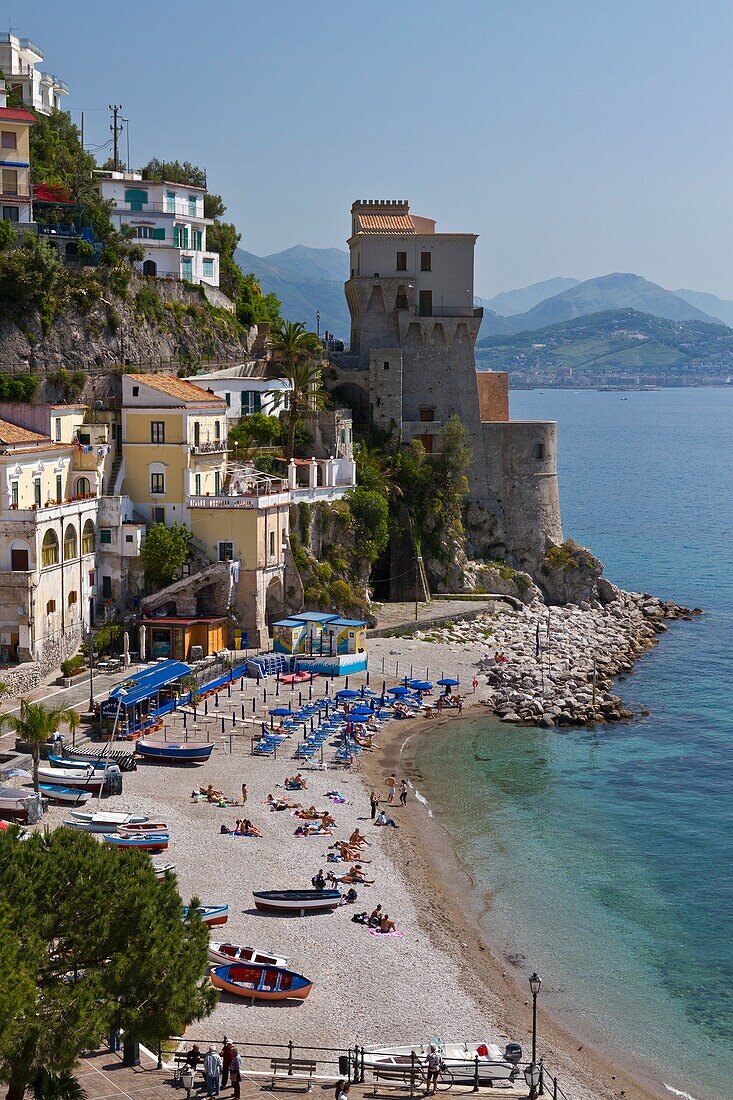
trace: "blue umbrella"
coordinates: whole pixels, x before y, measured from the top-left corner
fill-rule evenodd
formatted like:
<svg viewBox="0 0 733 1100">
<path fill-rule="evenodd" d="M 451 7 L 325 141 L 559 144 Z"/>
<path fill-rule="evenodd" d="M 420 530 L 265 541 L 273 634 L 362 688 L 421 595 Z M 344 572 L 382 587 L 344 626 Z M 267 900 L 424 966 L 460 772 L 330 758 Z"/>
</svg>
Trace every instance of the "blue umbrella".
<svg viewBox="0 0 733 1100">
<path fill-rule="evenodd" d="M 444 686 L 458 686 L 461 682 L 457 679 L 449 678 L 443 678 L 437 681 L 439 685 Z"/>
<path fill-rule="evenodd" d="M 412 689 L 405 686 L 399 686 L 388 689 L 388 693 L 395 695 L 406 695 L 411 693 Z"/>
<path fill-rule="evenodd" d="M 289 716 L 292 714 L 292 710 L 290 708 L 282 707 L 278 707 L 270 709 L 269 714 L 272 716 L 276 716 L 280 717 Z"/>
<path fill-rule="evenodd" d="M 336 698 L 342 699 L 346 699 L 355 698 L 359 696 L 359 692 L 355 690 L 351 689 L 342 689 L 336 693 Z"/>
<path fill-rule="evenodd" d="M 415 690 L 424 692 L 432 690 L 433 684 L 427 681 L 410 680 L 410 686 Z"/>
</svg>

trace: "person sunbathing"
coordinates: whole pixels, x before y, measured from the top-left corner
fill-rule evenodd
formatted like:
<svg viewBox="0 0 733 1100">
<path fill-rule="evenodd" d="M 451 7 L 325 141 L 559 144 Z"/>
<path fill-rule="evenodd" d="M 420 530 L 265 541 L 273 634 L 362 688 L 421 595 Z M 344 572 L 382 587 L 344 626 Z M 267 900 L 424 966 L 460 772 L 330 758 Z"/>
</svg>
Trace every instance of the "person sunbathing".
<svg viewBox="0 0 733 1100">
<path fill-rule="evenodd" d="M 396 828 L 398 827 L 395 820 L 385 814 L 384 810 L 380 810 L 375 820 L 375 826 L 390 826 Z"/>
<path fill-rule="evenodd" d="M 299 810 L 296 816 L 308 820 L 315 820 L 321 817 L 320 812 L 316 810 L 315 806 L 312 806 L 307 809 L 303 809 Z"/>
<path fill-rule="evenodd" d="M 373 748 L 373 744 L 371 736 L 361 736 L 357 734 L 353 734 L 353 740 L 360 748 L 371 749 Z"/>
<path fill-rule="evenodd" d="M 379 927 L 383 916 L 382 907 L 379 903 L 368 918 L 368 923 L 370 927 Z"/>
<path fill-rule="evenodd" d="M 379 929 L 380 933 L 387 933 L 396 931 L 396 926 L 394 921 L 390 919 L 388 914 L 384 914 L 380 922 Z"/>
<path fill-rule="evenodd" d="M 250 837 L 262 837 L 262 833 L 257 826 L 256 826 L 248 819 L 246 819 L 241 822 L 241 831 L 240 835 Z"/>
<path fill-rule="evenodd" d="M 330 835 L 332 830 L 324 830 L 320 825 L 311 824 L 307 824 L 297 827 L 294 836 L 300 836 Z"/>
<path fill-rule="evenodd" d="M 285 785 L 287 789 L 306 789 L 307 785 L 306 781 L 299 772 L 294 776 L 285 778 Z"/>
<path fill-rule="evenodd" d="M 353 847 L 370 846 L 370 843 L 364 835 L 360 833 L 358 826 L 352 833 L 349 838 L 348 844 Z"/>
<path fill-rule="evenodd" d="M 302 804 L 288 801 L 287 799 L 280 797 L 282 798 L 275 799 L 272 794 L 268 794 L 265 804 L 273 811 L 280 811 L 290 809 L 302 809 Z"/>
<path fill-rule="evenodd" d="M 369 884 L 373 884 L 375 880 L 369 880 L 367 879 L 361 863 L 356 863 L 342 878 L 342 882 Z"/>
</svg>

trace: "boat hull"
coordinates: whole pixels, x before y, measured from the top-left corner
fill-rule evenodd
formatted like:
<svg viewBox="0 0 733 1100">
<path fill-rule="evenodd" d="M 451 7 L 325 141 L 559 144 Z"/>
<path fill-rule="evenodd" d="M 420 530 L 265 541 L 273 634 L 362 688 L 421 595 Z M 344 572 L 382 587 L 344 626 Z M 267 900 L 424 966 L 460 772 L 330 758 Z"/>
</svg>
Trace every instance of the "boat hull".
<svg viewBox="0 0 733 1100">
<path fill-rule="evenodd" d="M 304 890 L 302 891 L 261 891 L 253 893 L 256 909 L 263 912 L 296 915 L 304 915 L 311 913 L 331 912 L 339 906 L 341 899 L 341 893 L 337 890 Z"/>
<path fill-rule="evenodd" d="M 294 999 L 305 1000 L 312 989 L 312 982 L 303 976 L 285 968 L 254 964 L 241 964 L 235 963 L 211 968 L 210 977 L 212 984 L 217 988 L 236 996 L 264 1002 L 275 1002 Z"/>
<path fill-rule="evenodd" d="M 198 912 L 203 923 L 210 927 L 219 926 L 225 924 L 228 920 L 228 905 L 203 905 L 198 907 Z M 184 906 L 184 919 L 188 918 L 189 910 L 189 906 Z"/>
<path fill-rule="evenodd" d="M 111 846 L 126 849 L 137 849 L 150 852 L 159 852 L 167 850 L 169 842 L 168 834 L 125 836 L 117 834 L 104 834 L 104 842 Z"/>
<path fill-rule="evenodd" d="M 74 788 L 46 783 L 39 783 L 39 790 L 42 796 L 58 803 L 72 804 L 76 805 L 83 804 L 91 797 L 91 792 L 81 787 Z"/>
<path fill-rule="evenodd" d="M 71 810 L 70 817 L 76 820 L 89 823 L 106 824 L 107 828 L 103 831 L 112 831 L 117 828 L 143 824 L 147 822 L 149 818 L 139 815 L 131 815 L 126 813 L 100 812 L 93 813 L 86 811 L 75 812 Z"/>
<path fill-rule="evenodd" d="M 214 748 L 214 744 L 197 742 L 179 743 L 170 743 L 141 739 L 136 742 L 135 749 L 136 753 L 143 758 L 163 762 L 204 763 L 208 760 Z"/>
<path fill-rule="evenodd" d="M 107 777 L 104 772 L 94 772 L 90 774 L 90 770 L 63 769 L 55 768 L 39 768 L 39 780 L 46 784 L 68 787 L 77 787 L 90 790 L 99 790 L 104 786 Z"/>
<path fill-rule="evenodd" d="M 235 963 L 254 963 L 269 966 L 286 967 L 288 959 L 249 947 L 212 941 L 209 945 L 208 952 L 209 960 L 217 966 L 229 965 Z"/>
<path fill-rule="evenodd" d="M 472 1049 L 459 1044 L 447 1044 L 439 1049 L 444 1063 L 450 1071 L 456 1084 L 474 1084 L 476 1077 L 477 1062 L 479 1084 L 499 1080 L 512 1080 L 517 1074 L 517 1067 L 503 1058 L 501 1050 L 495 1046 L 483 1043 L 489 1050 L 489 1055 L 477 1055 L 477 1048 Z M 413 1063 L 413 1052 L 415 1066 L 425 1070 L 429 1044 L 416 1044 L 412 1046 L 389 1047 L 379 1051 L 364 1051 L 364 1067 L 373 1070 L 379 1070 L 380 1074 L 388 1075 L 392 1069 L 396 1075 L 402 1075 Z"/>
</svg>

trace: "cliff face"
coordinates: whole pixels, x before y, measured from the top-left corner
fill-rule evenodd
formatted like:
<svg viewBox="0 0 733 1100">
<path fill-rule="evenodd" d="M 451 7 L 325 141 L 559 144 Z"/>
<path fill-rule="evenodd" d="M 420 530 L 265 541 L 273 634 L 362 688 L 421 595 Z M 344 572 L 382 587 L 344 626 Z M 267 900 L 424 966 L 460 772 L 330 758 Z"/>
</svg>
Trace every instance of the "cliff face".
<svg viewBox="0 0 733 1100">
<path fill-rule="evenodd" d="M 192 364 L 212 360 L 235 360 L 248 352 L 255 333 L 241 326 L 229 309 L 210 304 L 202 289 L 184 284 L 143 279 L 133 276 L 123 294 L 115 293 L 113 286 L 104 286 L 102 293 L 91 277 L 86 286 L 83 280 L 71 299 L 63 304 L 50 322 L 34 307 L 15 317 L 0 319 L 0 370 L 12 373 L 35 371 L 42 375 L 64 368 L 68 370 L 94 370 L 127 363 L 154 364 L 162 359 Z"/>
</svg>

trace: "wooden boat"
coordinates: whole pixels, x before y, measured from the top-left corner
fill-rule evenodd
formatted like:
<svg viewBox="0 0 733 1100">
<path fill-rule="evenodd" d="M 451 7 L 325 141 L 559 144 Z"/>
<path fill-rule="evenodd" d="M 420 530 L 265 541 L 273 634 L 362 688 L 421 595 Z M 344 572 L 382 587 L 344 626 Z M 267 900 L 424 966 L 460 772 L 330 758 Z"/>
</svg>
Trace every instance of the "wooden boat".
<svg viewBox="0 0 733 1100">
<path fill-rule="evenodd" d="M 70 787 L 48 783 L 39 783 L 39 792 L 46 798 L 59 803 L 74 804 L 84 804 L 91 795 L 91 792 L 81 787 Z"/>
<path fill-rule="evenodd" d="M 173 862 L 161 862 L 157 863 L 153 860 L 153 870 L 157 879 L 164 879 L 166 872 L 174 872 L 176 868 L 176 864 Z"/>
<path fill-rule="evenodd" d="M 150 833 L 165 832 L 169 832 L 169 824 L 165 822 L 153 819 L 145 819 L 141 822 L 131 821 L 119 825 L 118 829 L 120 833 L 124 832 L 131 835 L 144 832 Z"/>
<path fill-rule="evenodd" d="M 253 892 L 256 908 L 260 911 L 274 913 L 295 914 L 303 916 L 307 913 L 326 912 L 333 911 L 339 904 L 342 896 L 339 890 L 335 889 L 318 890 L 314 889 L 296 890 L 264 891 Z"/>
<path fill-rule="evenodd" d="M 0 819 L 29 824 L 34 824 L 41 820 L 43 811 L 41 795 L 35 791 L 22 788 L 0 787 Z"/>
<path fill-rule="evenodd" d="M 38 771 L 40 781 L 47 784 L 98 790 L 105 785 L 107 772 L 103 771 L 98 771 L 88 768 L 82 770 L 72 769 L 64 769 L 53 767 L 40 767 Z"/>
<path fill-rule="evenodd" d="M 197 910 L 203 923 L 210 927 L 226 924 L 228 917 L 228 905 L 210 905 L 200 905 Z M 189 915 L 190 907 L 184 905 L 183 914 L 183 920 L 187 919 Z"/>
<path fill-rule="evenodd" d="M 290 999 L 304 1000 L 311 991 L 312 982 L 303 976 L 285 968 L 252 963 L 248 964 L 232 963 L 211 968 L 210 975 L 213 986 L 236 996 L 245 997 L 255 1000 L 275 1002 Z"/>
<path fill-rule="evenodd" d="M 518 1072 L 517 1065 L 508 1059 L 507 1054 L 494 1044 L 484 1042 L 470 1046 L 465 1043 L 439 1042 L 433 1039 L 433 1044 L 441 1055 L 443 1061 L 457 1084 L 466 1084 L 475 1082 L 476 1066 L 478 1062 L 479 1083 L 488 1084 L 495 1080 L 513 1080 Z M 425 1070 L 431 1042 L 390 1047 L 364 1052 L 364 1066 L 372 1070 L 379 1070 L 380 1075 L 388 1075 L 391 1069 L 400 1076 L 414 1064 L 418 1070 Z"/>
<path fill-rule="evenodd" d="M 104 843 L 120 848 L 136 848 L 144 851 L 157 852 L 167 850 L 169 842 L 169 833 L 133 834 L 123 835 L 119 834 L 103 834 Z"/>
<path fill-rule="evenodd" d="M 63 759 L 73 763 L 94 764 L 112 763 L 117 765 L 122 772 L 135 770 L 137 765 L 134 753 L 123 749 L 108 749 L 101 752 L 95 748 L 89 749 L 75 748 L 64 744 L 63 753 Z"/>
<path fill-rule="evenodd" d="M 94 813 L 82 811 L 70 811 L 70 818 L 82 825 L 86 825 L 88 830 L 92 832 L 112 832 L 122 826 L 127 827 L 148 823 L 148 818 L 142 815 L 134 815 L 122 812 L 111 812 L 99 811 Z M 72 824 L 68 820 L 65 824 Z"/>
<path fill-rule="evenodd" d="M 56 768 L 79 770 L 87 770 L 91 767 L 96 771 L 103 771 L 115 762 L 111 760 L 94 759 L 90 759 L 86 761 L 80 761 L 60 756 L 50 753 L 48 757 L 48 761 L 51 767 Z"/>
<path fill-rule="evenodd" d="M 195 742 L 175 743 L 144 738 L 137 741 L 135 745 L 135 751 L 141 757 L 162 762 L 173 762 L 204 763 L 208 760 L 214 748 L 214 743 Z"/>
<path fill-rule="evenodd" d="M 253 948 L 229 943 L 211 941 L 208 950 L 208 956 L 210 961 L 220 966 L 237 962 L 242 963 L 253 963 L 268 966 L 285 967 L 288 961 L 287 957 L 282 957 Z"/>
</svg>

